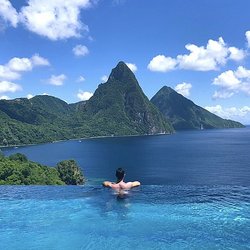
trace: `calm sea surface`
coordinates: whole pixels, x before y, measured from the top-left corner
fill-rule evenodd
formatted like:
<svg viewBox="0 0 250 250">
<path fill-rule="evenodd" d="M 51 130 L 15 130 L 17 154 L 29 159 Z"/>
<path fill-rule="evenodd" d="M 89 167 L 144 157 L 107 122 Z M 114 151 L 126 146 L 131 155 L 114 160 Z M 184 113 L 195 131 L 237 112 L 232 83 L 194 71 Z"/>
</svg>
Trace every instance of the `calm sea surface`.
<svg viewBox="0 0 250 250">
<path fill-rule="evenodd" d="M 29 159 L 51 166 L 64 159 L 75 159 L 82 168 L 88 180 L 87 184 L 83 186 L 68 186 L 64 187 L 48 186 L 0 186 L 0 249 L 250 249 L 250 128 L 241 129 L 192 131 L 177 133 L 173 135 L 138 137 L 106 138 L 70 141 L 15 148 L 8 148 L 3 150 L 6 155 L 19 152 L 27 155 Z M 102 187 L 101 182 L 106 179 L 113 180 L 116 167 L 123 167 L 127 171 L 126 180 L 138 180 L 142 181 L 142 186 L 131 191 L 125 199 L 119 200 L 112 191 Z"/>
</svg>

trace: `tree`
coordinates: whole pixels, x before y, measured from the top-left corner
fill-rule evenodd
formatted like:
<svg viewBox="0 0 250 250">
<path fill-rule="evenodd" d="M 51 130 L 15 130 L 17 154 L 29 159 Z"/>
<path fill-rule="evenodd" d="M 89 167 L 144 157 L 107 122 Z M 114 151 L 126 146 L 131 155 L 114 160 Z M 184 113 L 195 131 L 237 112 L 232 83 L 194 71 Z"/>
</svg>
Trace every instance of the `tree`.
<svg viewBox="0 0 250 250">
<path fill-rule="evenodd" d="M 4 154 L 0 148 L 0 159 L 4 158 Z"/>
<path fill-rule="evenodd" d="M 84 177 L 82 171 L 75 161 L 73 160 L 65 160 L 58 163 L 56 168 L 62 181 L 66 183 L 68 185 L 80 185 L 84 183 Z"/>
<path fill-rule="evenodd" d="M 27 157 L 23 154 L 19 153 L 15 153 L 17 154 L 14 154 L 10 156 L 9 157 L 10 160 L 23 162 L 27 162 L 28 161 Z"/>
</svg>

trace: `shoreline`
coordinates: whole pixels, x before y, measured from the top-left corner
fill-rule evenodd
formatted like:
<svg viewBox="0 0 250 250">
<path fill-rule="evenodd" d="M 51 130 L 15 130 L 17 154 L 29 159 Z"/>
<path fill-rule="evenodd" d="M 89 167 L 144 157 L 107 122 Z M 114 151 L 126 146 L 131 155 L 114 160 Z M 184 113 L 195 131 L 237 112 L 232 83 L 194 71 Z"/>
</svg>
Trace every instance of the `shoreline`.
<svg viewBox="0 0 250 250">
<path fill-rule="evenodd" d="M 201 131 L 199 130 L 184 130 L 180 131 L 175 131 L 172 133 L 162 133 L 152 134 L 134 135 L 112 135 L 96 136 L 88 137 L 84 137 L 60 140 L 56 140 L 51 142 L 43 142 L 39 143 L 21 144 L 4 146 L 0 145 L 0 152 L 2 148 L 22 147 L 29 146 L 33 146 L 40 145 L 44 144 L 61 142 L 82 140 L 93 139 L 112 138 L 132 137 L 141 137 L 152 136 L 171 135 L 175 134 L 179 132 L 188 131 Z M 236 128 L 218 128 L 221 129 L 238 129 Z M 242 128 L 246 128 L 250 127 L 250 125 L 244 125 L 244 127 Z M 211 129 L 207 129 L 205 130 L 209 130 Z M 240 129 L 242 129 L 241 127 Z"/>
<path fill-rule="evenodd" d="M 0 145 L 0 150 L 3 148 L 13 148 L 18 147 L 33 146 L 45 144 L 48 144 L 61 142 L 82 140 L 95 139 L 110 138 L 114 138 L 131 137 L 140 137 L 153 136 L 168 135 L 175 134 L 173 133 L 159 133 L 157 134 L 153 134 L 135 135 L 119 135 L 115 136 L 110 135 L 104 136 L 96 136 L 88 137 L 76 138 L 60 140 L 57 140 L 50 142 L 49 141 L 47 142 L 24 144 L 20 144 L 4 146 Z"/>
</svg>

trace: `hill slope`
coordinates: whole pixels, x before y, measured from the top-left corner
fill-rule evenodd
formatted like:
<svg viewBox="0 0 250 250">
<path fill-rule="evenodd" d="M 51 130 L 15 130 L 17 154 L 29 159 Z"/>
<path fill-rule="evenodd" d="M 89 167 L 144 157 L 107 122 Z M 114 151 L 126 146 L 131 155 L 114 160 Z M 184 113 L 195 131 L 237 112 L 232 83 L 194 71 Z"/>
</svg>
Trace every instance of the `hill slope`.
<svg viewBox="0 0 250 250">
<path fill-rule="evenodd" d="M 205 109 L 197 105 L 190 100 L 186 98 L 169 87 L 164 86 L 163 88 L 159 90 L 156 94 L 151 100 L 151 101 L 161 112 L 166 118 L 170 120 L 173 126 L 177 130 L 194 129 L 198 129 L 205 128 L 207 129 L 212 128 L 226 128 L 245 127 L 241 123 L 230 120 L 223 119 L 211 113 Z"/>
<path fill-rule="evenodd" d="M 169 133 L 173 131 L 172 127 L 154 105 L 148 99 L 144 94 L 132 72 L 125 63 L 121 62 L 113 69 L 107 82 L 100 85 L 90 100 L 86 102 L 79 102 L 75 104 L 69 104 L 55 97 L 43 95 L 37 96 L 30 99 L 24 98 L 20 98 L 12 100 L 0 100 L 0 145 L 11 145 L 50 142 L 53 141 L 94 136 L 129 135 L 137 135 L 161 133 Z"/>
<path fill-rule="evenodd" d="M 154 105 L 152 105 L 141 89 L 133 73 L 124 62 L 119 62 L 117 66 L 112 71 L 107 82 L 99 85 L 93 96 L 84 106 L 83 111 L 92 128 L 99 128 L 96 132 L 107 135 L 113 134 L 118 135 L 145 134 L 168 133 L 172 132 L 173 128 L 161 114 Z"/>
</svg>

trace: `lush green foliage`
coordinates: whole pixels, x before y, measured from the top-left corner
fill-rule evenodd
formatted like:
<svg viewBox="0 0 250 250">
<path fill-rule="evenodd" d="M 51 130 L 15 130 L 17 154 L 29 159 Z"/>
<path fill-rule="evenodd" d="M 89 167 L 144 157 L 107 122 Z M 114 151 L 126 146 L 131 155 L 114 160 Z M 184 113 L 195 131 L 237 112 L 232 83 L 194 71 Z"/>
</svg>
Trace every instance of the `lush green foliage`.
<svg viewBox="0 0 250 250">
<path fill-rule="evenodd" d="M 153 104 L 149 102 L 148 98 L 144 94 L 139 85 L 134 75 L 124 62 L 120 62 L 112 72 L 107 82 L 99 86 L 94 95 L 89 101 L 75 104 L 69 104 L 57 98 L 50 96 L 36 96 L 30 99 L 22 98 L 11 100 L 0 100 L 0 145 L 15 145 L 48 142 L 78 138 L 97 136 L 126 135 L 136 135 L 162 133 L 164 132 L 168 133 L 173 131 L 172 127 Z"/>
<path fill-rule="evenodd" d="M 74 160 L 65 160 L 58 163 L 56 168 L 62 181 L 66 183 L 68 185 L 79 185 L 84 183 L 84 179 L 83 174 L 81 170 L 77 164 Z"/>
<path fill-rule="evenodd" d="M 229 120 L 223 119 L 211 113 L 203 108 L 198 106 L 188 99 L 178 93 L 169 87 L 164 86 L 151 100 L 151 101 L 162 113 L 166 118 L 170 120 L 173 126 L 176 130 L 191 129 L 199 129 L 202 127 L 207 129 L 212 128 L 226 128 L 243 127 L 243 125 L 238 122 L 233 121 Z"/>
<path fill-rule="evenodd" d="M 11 100 L 0 100 L 0 144 L 5 146 L 9 145 L 30 144 L 97 136 L 143 135 L 147 134 L 168 133 L 174 132 L 173 126 L 176 130 L 183 129 L 198 129 L 202 126 L 205 128 L 219 128 L 242 127 L 242 124 L 232 121 L 223 119 L 194 104 L 193 102 L 180 95 L 170 88 L 164 87 L 154 96 L 150 102 L 141 89 L 134 75 L 124 62 L 120 62 L 112 71 L 107 82 L 99 85 L 92 98 L 86 102 L 81 102 L 74 104 L 69 104 L 57 98 L 50 96 L 36 96 L 30 99 L 22 98 Z"/>
<path fill-rule="evenodd" d="M 0 185 L 60 185 L 71 184 L 73 185 L 82 184 L 83 182 L 80 183 L 79 180 L 83 180 L 83 176 L 80 170 L 74 175 L 71 176 L 71 183 L 67 183 L 64 181 L 67 177 L 63 172 L 59 172 L 56 168 L 44 166 L 38 163 L 33 162 L 28 160 L 26 156 L 22 154 L 18 153 L 5 158 L 2 153 L 0 156 Z M 70 173 L 74 168 L 74 164 L 69 165 L 67 160 L 59 164 L 66 166 L 65 167 L 65 174 L 69 171 Z"/>
</svg>

